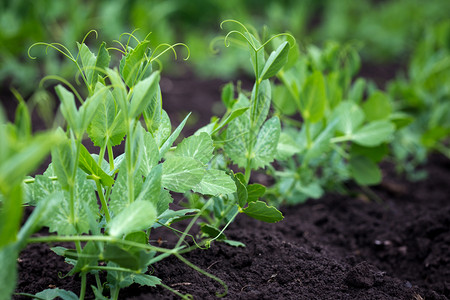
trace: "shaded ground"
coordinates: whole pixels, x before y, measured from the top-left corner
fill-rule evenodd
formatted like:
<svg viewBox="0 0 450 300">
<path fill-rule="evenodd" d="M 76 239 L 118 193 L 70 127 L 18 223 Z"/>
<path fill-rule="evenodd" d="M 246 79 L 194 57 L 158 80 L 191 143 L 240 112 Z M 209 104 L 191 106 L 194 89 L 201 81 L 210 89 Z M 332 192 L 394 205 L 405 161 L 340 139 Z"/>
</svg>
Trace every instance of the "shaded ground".
<svg viewBox="0 0 450 300">
<path fill-rule="evenodd" d="M 387 179 L 374 191 L 385 201 L 379 204 L 368 201 L 362 195 L 347 196 L 329 195 L 318 201 L 312 201 L 293 207 L 284 207 L 285 220 L 276 224 L 267 224 L 242 216 L 227 231 L 227 237 L 246 243 L 246 248 L 236 248 L 217 242 L 210 250 L 198 250 L 186 255 L 187 259 L 223 280 L 228 286 L 228 299 L 441 299 L 450 299 L 450 203 L 449 198 L 450 162 L 443 157 L 433 156 L 427 167 L 429 178 L 421 183 L 410 183 L 396 178 L 387 170 Z M 26 292 L 35 292 L 53 286 L 78 291 L 78 279 L 59 279 L 57 275 L 64 264 L 61 259 L 44 248 L 35 245 L 27 248 L 20 256 L 20 280 L 18 290 Z M 207 277 L 196 272 L 174 258 L 169 258 L 155 266 L 155 275 L 163 279 L 164 283 L 183 293 L 190 293 L 197 299 L 215 299 L 215 293 L 224 291 L 221 286 Z M 132 286 L 122 291 L 120 299 L 177 299 L 175 295 L 161 288 L 151 288 Z"/>
</svg>

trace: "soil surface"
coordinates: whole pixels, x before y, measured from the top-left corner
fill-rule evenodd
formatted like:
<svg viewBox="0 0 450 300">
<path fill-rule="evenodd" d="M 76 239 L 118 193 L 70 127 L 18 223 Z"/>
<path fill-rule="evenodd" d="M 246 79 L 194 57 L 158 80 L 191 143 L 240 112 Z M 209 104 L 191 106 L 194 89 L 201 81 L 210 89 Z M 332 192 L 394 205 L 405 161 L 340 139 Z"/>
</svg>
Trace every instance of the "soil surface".
<svg viewBox="0 0 450 300">
<path fill-rule="evenodd" d="M 227 237 L 245 243 L 246 247 L 237 248 L 221 243 L 216 243 L 208 250 L 197 250 L 185 255 L 188 260 L 223 280 L 228 286 L 227 299 L 375 299 L 442 300 L 450 298 L 450 188 L 450 161 L 440 156 L 432 156 L 426 167 L 429 175 L 425 181 L 413 183 L 397 178 L 385 165 L 386 180 L 373 190 L 384 201 L 380 203 L 368 201 L 364 195 L 356 193 L 352 196 L 331 195 L 296 206 L 281 208 L 286 218 L 277 224 L 268 224 L 240 215 L 227 231 Z M 67 272 L 70 268 L 46 246 L 31 245 L 21 254 L 19 259 L 20 279 L 17 291 L 34 293 L 53 286 L 79 292 L 79 281 L 78 277 L 59 279 L 58 272 Z M 164 283 L 182 293 L 192 294 L 197 299 L 214 299 L 217 292 L 224 292 L 219 284 L 171 257 L 155 265 L 155 275 L 163 279 Z M 162 288 L 151 288 L 134 285 L 121 291 L 120 299 L 178 299 L 175 295 Z"/>
</svg>

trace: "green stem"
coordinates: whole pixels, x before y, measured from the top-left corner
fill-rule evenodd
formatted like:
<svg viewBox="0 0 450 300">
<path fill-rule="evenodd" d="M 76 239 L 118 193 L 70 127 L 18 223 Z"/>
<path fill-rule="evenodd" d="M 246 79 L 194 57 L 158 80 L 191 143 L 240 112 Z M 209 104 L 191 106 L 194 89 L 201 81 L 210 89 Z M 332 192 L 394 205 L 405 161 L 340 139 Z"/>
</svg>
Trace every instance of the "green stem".
<svg viewBox="0 0 450 300">
<path fill-rule="evenodd" d="M 98 165 L 101 167 L 105 154 L 106 149 L 106 145 L 100 148 L 100 150 L 98 160 Z"/>
<path fill-rule="evenodd" d="M 23 183 L 27 184 L 36 182 L 35 181 L 35 178 L 31 178 L 27 179 L 25 179 L 24 178 Z M 59 179 L 55 176 L 49 176 L 48 178 L 53 181 L 57 181 Z"/>
<path fill-rule="evenodd" d="M 125 146 L 126 150 L 125 155 L 126 155 L 127 173 L 128 198 L 128 203 L 130 204 L 135 201 L 134 200 L 134 183 L 132 163 L 131 140 L 135 137 L 130 135 L 132 131 L 131 129 L 130 131 L 130 125 L 128 128 L 128 135 L 127 133 L 128 138 L 127 138 Z"/>
<path fill-rule="evenodd" d="M 220 218 L 216 221 L 215 226 L 215 227 L 219 227 L 224 218 L 228 215 L 228 214 L 235 206 L 235 204 L 231 204 L 233 205 L 229 205 L 225 211 L 221 214 Z"/>
<path fill-rule="evenodd" d="M 87 284 L 86 277 L 86 272 L 82 272 L 81 275 L 81 286 L 79 300 L 84 300 L 86 291 L 86 282 Z"/>
<path fill-rule="evenodd" d="M 210 240 L 210 242 L 211 242 L 217 239 L 226 229 L 233 221 L 239 213 L 239 210 L 238 210 L 229 221 L 222 229 L 217 236 Z"/>
<path fill-rule="evenodd" d="M 141 273 L 137 271 L 125 268 L 117 267 L 99 266 L 89 266 L 84 269 L 86 270 L 93 270 L 110 271 L 124 272 L 131 273 Z"/>
<path fill-rule="evenodd" d="M 103 292 L 103 287 L 101 282 L 100 277 L 98 273 L 99 272 L 95 272 L 95 278 L 97 286 L 98 291 L 101 293 Z"/>
<path fill-rule="evenodd" d="M 119 298 L 119 296 L 120 288 L 116 287 L 117 288 L 114 288 L 113 296 L 112 299 L 114 300 L 118 300 Z"/>
<path fill-rule="evenodd" d="M 107 223 L 109 223 L 111 218 L 109 212 L 108 208 L 107 203 L 104 196 L 102 187 L 99 181 L 100 180 L 95 180 L 96 185 L 98 194 L 101 202 L 103 212 L 105 215 L 105 216 Z"/>
<path fill-rule="evenodd" d="M 112 148 L 112 146 L 108 143 L 107 147 L 108 153 L 108 158 L 110 166 L 110 171 L 114 170 L 114 156 Z"/>
<path fill-rule="evenodd" d="M 179 248 L 181 244 L 184 240 L 188 234 L 188 233 L 197 220 L 203 213 L 208 206 L 212 203 L 213 199 L 211 197 L 205 204 L 195 217 L 194 217 L 188 225 L 179 239 L 177 243 L 174 248 L 175 249 Z"/>
<path fill-rule="evenodd" d="M 189 300 L 194 299 L 188 296 L 189 295 L 184 295 L 176 290 L 162 283 L 158 284 L 160 285 L 164 288 L 168 290 L 178 296 L 182 299 Z"/>
<path fill-rule="evenodd" d="M 198 267 L 189 261 L 179 254 L 178 253 L 174 253 L 175 256 L 181 261 L 193 269 L 202 274 L 216 281 L 223 286 L 224 290 L 224 293 L 221 294 L 217 293 L 216 294 L 217 297 L 221 297 L 225 296 L 228 292 L 228 288 L 226 284 L 219 278 L 209 273 Z"/>
<path fill-rule="evenodd" d="M 310 130 L 310 125 L 309 121 L 307 121 L 303 124 L 305 124 L 306 135 L 307 141 L 307 148 L 310 149 L 312 145 L 312 142 Z"/>
<path fill-rule="evenodd" d="M 332 143 L 336 143 L 350 141 L 351 139 L 352 138 L 346 135 L 343 136 L 335 137 L 330 139 L 331 144 Z"/>
<path fill-rule="evenodd" d="M 75 189 L 76 173 L 77 173 L 79 157 L 81 145 L 81 141 L 77 139 L 76 141 L 75 139 L 76 145 L 76 149 L 74 166 L 71 181 L 70 179 L 69 191 L 70 199 L 69 197 L 70 216 L 72 224 L 74 224 L 76 228 L 77 227 L 75 223 L 75 201 L 74 197 Z"/>
<path fill-rule="evenodd" d="M 173 249 L 168 249 L 154 246 L 120 239 L 110 236 L 96 236 L 94 235 L 90 236 L 84 235 L 82 236 L 48 236 L 32 237 L 27 240 L 27 243 L 57 242 L 77 242 L 75 241 L 83 242 L 94 241 L 115 243 L 128 246 L 135 247 L 147 250 L 154 251 L 171 254 L 179 250 L 177 246 Z"/>
</svg>

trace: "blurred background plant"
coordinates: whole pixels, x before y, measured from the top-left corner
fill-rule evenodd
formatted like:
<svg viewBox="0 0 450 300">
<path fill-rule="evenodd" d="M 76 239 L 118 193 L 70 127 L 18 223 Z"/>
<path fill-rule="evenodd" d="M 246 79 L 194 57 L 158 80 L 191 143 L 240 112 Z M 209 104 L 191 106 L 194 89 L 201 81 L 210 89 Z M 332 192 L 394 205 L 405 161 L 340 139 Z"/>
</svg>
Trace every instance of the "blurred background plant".
<svg viewBox="0 0 450 300">
<path fill-rule="evenodd" d="M 237 0 L 222 1 L 144 0 L 120 0 L 108 1 L 104 0 L 89 2 L 78 0 L 57 1 L 51 0 L 30 1 L 24 0 L 0 2 L 0 82 L 3 89 L 12 85 L 21 92 L 26 94 L 33 90 L 42 74 L 60 74 L 67 77 L 71 72 L 71 65 L 61 59 L 57 53 L 49 53 L 45 57 L 42 52 L 36 51 L 31 54 L 41 56 L 46 63 L 30 62 L 26 51 L 31 44 L 40 41 L 53 41 L 68 45 L 75 40 L 80 40 L 91 29 L 99 30 L 102 40 L 111 41 L 124 32 L 130 32 L 137 28 L 142 29 L 135 34 L 141 39 L 148 31 L 153 31 L 152 44 L 184 42 L 192 49 L 191 65 L 198 76 L 219 77 L 230 77 L 242 71 L 242 60 L 235 58 L 243 55 L 241 50 L 231 50 L 218 61 L 208 45 L 219 31 L 218 24 L 220 20 L 231 18 L 243 20 L 259 29 L 265 24 L 273 32 L 290 31 L 302 45 L 313 41 L 316 45 L 331 39 L 343 43 L 358 39 L 362 44 L 361 55 L 363 60 L 375 64 L 382 62 L 389 64 L 405 63 L 409 55 L 423 35 L 425 27 L 446 19 L 450 10 L 450 2 L 446 0 L 430 0 L 425 4 L 419 0 L 379 1 L 287 0 L 280 1 L 264 0 L 241 1 Z M 179 68 L 173 72 L 179 75 Z"/>
</svg>

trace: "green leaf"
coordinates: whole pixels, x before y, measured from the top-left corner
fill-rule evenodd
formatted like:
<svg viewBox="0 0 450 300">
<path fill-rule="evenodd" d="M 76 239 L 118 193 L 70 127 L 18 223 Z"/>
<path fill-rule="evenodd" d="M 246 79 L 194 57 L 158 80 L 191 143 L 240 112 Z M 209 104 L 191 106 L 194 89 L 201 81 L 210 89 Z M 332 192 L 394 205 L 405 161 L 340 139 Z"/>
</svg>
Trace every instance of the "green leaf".
<svg viewBox="0 0 450 300">
<path fill-rule="evenodd" d="M 95 177 L 99 178 L 100 183 L 104 186 L 109 186 L 111 187 L 114 183 L 114 179 L 103 171 L 103 170 L 97 163 L 85 147 L 85 146 L 81 144 L 80 147 L 79 166 L 86 174 L 95 176 Z"/>
<path fill-rule="evenodd" d="M 210 195 L 217 196 L 223 193 L 223 195 L 232 193 L 236 191 L 236 186 L 232 178 L 223 171 L 219 170 L 211 169 L 207 170 L 201 181 L 191 189 L 195 192 L 200 193 L 206 195 Z"/>
<path fill-rule="evenodd" d="M 250 140 L 249 134 L 251 129 L 250 128 L 250 117 L 249 113 L 245 113 L 233 121 L 232 121 L 229 126 L 226 132 L 226 141 L 224 148 L 225 152 L 235 164 L 242 168 L 246 167 L 247 162 L 247 158 L 251 156 L 248 150 L 250 146 L 249 144 L 255 142 Z"/>
<path fill-rule="evenodd" d="M 162 117 L 162 101 L 161 92 L 159 84 L 158 84 L 156 93 L 155 94 L 152 98 L 150 102 L 147 106 L 143 113 L 145 124 L 146 122 L 147 130 L 153 133 L 160 127 L 160 125 Z"/>
<path fill-rule="evenodd" d="M 223 242 L 231 246 L 236 247 L 245 247 L 247 246 L 243 243 L 238 241 L 230 240 L 224 240 L 221 242 Z"/>
<path fill-rule="evenodd" d="M 358 145 L 359 144 L 352 143 L 350 152 L 351 156 L 364 156 L 370 159 L 374 162 L 380 162 L 389 152 L 389 146 L 386 144 L 382 144 L 378 146 L 374 147 L 366 147 Z"/>
<path fill-rule="evenodd" d="M 291 158 L 302 150 L 300 148 L 295 141 L 290 135 L 285 132 L 281 132 L 280 135 L 277 147 L 277 151 L 276 158 L 278 160 L 285 160 L 289 158 Z"/>
<path fill-rule="evenodd" d="M 68 191 L 58 190 L 56 185 L 55 193 L 50 196 L 58 199 L 58 210 L 54 211 L 52 218 L 43 219 L 43 225 L 48 226 L 50 232 L 56 232 L 61 235 L 88 233 L 90 229 L 89 216 L 86 210 L 89 210 L 89 214 L 96 216 L 99 214 L 99 210 L 94 185 L 86 179 L 86 175 L 80 170 L 77 171 L 74 189 L 74 216 L 72 217 L 71 213 L 70 196 Z"/>
<path fill-rule="evenodd" d="M 77 130 L 75 132 L 78 138 L 81 139 L 84 133 L 87 129 L 93 120 L 96 115 L 97 110 L 100 105 L 103 101 L 105 96 L 104 94 L 108 91 L 105 89 L 101 89 L 96 91 L 92 96 L 88 97 L 81 107 L 80 106 L 78 117 L 79 115 L 79 120 Z"/>
<path fill-rule="evenodd" d="M 138 82 L 135 86 L 133 90 L 133 96 L 131 100 L 129 109 L 128 114 L 129 112 L 129 118 L 136 118 L 140 116 L 146 109 L 151 103 L 153 98 L 155 97 L 158 90 L 160 78 L 160 73 L 161 72 L 157 71 L 153 73 L 149 77 L 143 80 Z"/>
<path fill-rule="evenodd" d="M 146 232 L 142 231 L 135 231 L 137 232 L 132 232 L 128 234 L 124 237 L 124 240 L 145 245 L 147 245 L 149 241 L 148 242 L 148 237 Z M 127 245 L 123 245 L 122 248 L 130 252 L 138 252 L 142 250 L 142 248 Z"/>
<path fill-rule="evenodd" d="M 258 134 L 256 143 L 253 149 L 253 153 L 251 155 L 252 161 L 251 165 L 253 169 L 263 168 L 269 164 L 273 161 L 277 152 L 277 148 L 281 130 L 281 126 L 280 121 L 277 117 L 273 117 L 266 121 Z"/>
<path fill-rule="evenodd" d="M 140 260 L 137 253 L 133 253 L 125 250 L 117 245 L 111 244 L 107 244 L 102 254 L 104 260 L 110 262 L 114 263 L 121 267 L 133 270 L 138 270 L 140 267 Z M 124 287 L 128 286 L 132 283 L 130 279 L 130 282 L 126 283 L 121 281 L 121 286 Z M 108 275 L 108 280 L 110 284 L 113 283 Z"/>
<path fill-rule="evenodd" d="M 146 286 L 155 287 L 160 284 L 161 284 L 161 279 L 158 278 L 158 277 L 145 274 L 131 274 L 132 280 L 136 283 L 142 286 Z"/>
<path fill-rule="evenodd" d="M 16 241 L 23 213 L 23 209 L 22 205 L 23 199 L 23 193 L 22 189 L 20 185 L 15 185 L 17 186 L 11 188 L 8 194 L 6 195 L 1 207 L 0 214 L 0 248 L 12 242 Z"/>
<path fill-rule="evenodd" d="M 42 225 L 43 221 L 47 219 L 52 217 L 56 208 L 60 201 L 56 196 L 56 194 L 49 194 L 48 196 L 40 200 L 30 216 L 28 218 L 25 223 L 21 228 L 17 236 L 18 242 L 20 249 L 26 245 L 26 240 L 35 232 L 39 230 Z"/>
<path fill-rule="evenodd" d="M 25 102 L 22 97 L 18 94 L 16 96 L 17 100 L 18 98 L 19 103 L 16 109 L 15 114 L 15 125 L 18 132 L 18 136 L 22 138 L 28 138 L 31 134 L 31 117 L 27 106 Z M 18 93 L 14 90 L 13 91 L 14 93 Z"/>
<path fill-rule="evenodd" d="M 116 69 L 111 69 L 107 68 L 106 71 L 107 74 L 109 79 L 110 79 L 111 83 L 114 88 L 112 92 L 114 100 L 122 111 L 124 115 L 124 118 L 128 116 L 127 112 L 128 110 L 127 89 L 122 80 L 120 76 L 120 75 Z"/>
<path fill-rule="evenodd" d="M 250 117 L 252 126 L 252 130 L 257 131 L 265 121 L 267 117 L 269 111 L 271 99 L 271 86 L 269 80 L 263 80 L 259 85 L 258 93 L 256 96 L 256 82 L 252 91 L 251 99 Z"/>
<path fill-rule="evenodd" d="M 76 273 L 81 272 L 86 270 L 89 266 L 98 265 L 99 255 L 100 257 L 100 251 L 98 248 L 96 243 L 92 241 L 88 241 L 81 252 L 81 256 L 77 254 L 78 258 L 75 266 L 69 273 L 70 275 L 74 275 Z"/>
<path fill-rule="evenodd" d="M 161 121 L 158 128 L 153 133 L 154 138 L 157 143 L 158 147 L 161 148 L 171 134 L 171 130 L 172 128 L 170 119 L 166 111 L 162 110 L 161 119 Z"/>
<path fill-rule="evenodd" d="M 178 221 L 194 217 L 197 212 L 198 214 L 199 210 L 197 209 L 184 209 L 175 211 L 168 209 L 166 211 L 159 216 L 158 217 L 158 222 L 163 224 L 166 225 L 170 225 L 175 222 Z M 156 227 L 158 226 L 153 226 Z"/>
<path fill-rule="evenodd" d="M 77 300 L 79 299 L 77 295 L 71 291 L 67 291 L 63 289 L 55 288 L 53 289 L 47 289 L 43 291 L 36 294 L 34 295 L 40 299 L 51 300 L 52 300 L 56 298 L 60 298 L 63 300 Z"/>
<path fill-rule="evenodd" d="M 216 133 L 217 132 L 224 127 L 233 120 L 245 113 L 249 108 L 250 107 L 242 107 L 244 108 L 239 108 L 232 111 L 228 116 L 228 117 L 222 120 L 221 121 L 213 131 L 212 134 Z"/>
<path fill-rule="evenodd" d="M 149 132 L 145 131 L 143 133 L 143 142 L 139 145 L 142 158 L 139 166 L 139 170 L 142 176 L 146 176 L 151 171 L 154 166 L 156 166 L 159 160 L 159 151 L 158 146 L 155 140 Z"/>
<path fill-rule="evenodd" d="M 331 138 L 333 137 L 337 123 L 338 123 L 336 119 L 328 124 L 326 128 L 322 131 L 320 133 L 316 138 L 314 138 L 310 147 L 307 151 L 304 157 L 304 163 L 308 163 L 312 159 L 322 156 L 325 153 L 330 149 L 331 142 Z"/>
<path fill-rule="evenodd" d="M 272 52 L 266 62 L 262 71 L 261 72 L 260 76 L 261 80 L 269 79 L 270 78 L 276 75 L 281 68 L 286 64 L 288 60 L 289 48 L 289 44 L 288 42 L 284 42 L 276 49 L 277 50 Z"/>
<path fill-rule="evenodd" d="M 232 82 L 230 82 L 224 86 L 222 90 L 221 97 L 223 103 L 227 109 L 231 109 L 234 103 L 234 86 Z"/>
<path fill-rule="evenodd" d="M 92 120 L 87 129 L 87 132 L 94 145 L 100 147 L 105 147 L 108 143 L 112 146 L 120 145 L 126 133 L 125 121 L 123 112 L 119 111 L 113 97 L 112 93 L 101 84 L 99 82 L 94 93 L 101 93 L 103 90 L 103 96 Z"/>
<path fill-rule="evenodd" d="M 265 62 L 265 57 L 264 49 L 260 49 L 257 53 L 253 48 L 253 47 L 257 49 L 261 47 L 261 43 L 259 41 L 253 34 L 246 32 L 244 34 L 252 44 L 252 46 L 249 45 L 248 47 L 250 55 L 251 61 L 255 75 L 256 78 L 258 78 L 260 73 L 263 69 Z"/>
<path fill-rule="evenodd" d="M 128 87 L 133 87 L 137 80 L 139 74 L 141 70 L 141 66 L 145 59 L 144 56 L 150 43 L 151 42 L 146 40 L 138 44 L 134 50 L 133 48 L 125 58 L 125 62 L 123 68 L 121 72 L 123 78 L 124 78 L 125 82 Z"/>
<path fill-rule="evenodd" d="M 106 47 L 106 43 L 104 42 L 100 45 L 98 53 L 95 64 L 95 68 L 93 71 L 92 79 L 90 82 L 91 86 L 93 86 L 97 83 L 98 77 L 101 73 L 101 69 L 102 70 L 106 69 L 109 65 L 111 58 Z"/>
<path fill-rule="evenodd" d="M 205 170 L 203 164 L 192 158 L 186 157 L 170 156 L 163 164 L 163 168 L 162 185 L 169 190 L 182 193 L 192 189 L 195 186 L 201 181 L 205 173 Z"/>
<path fill-rule="evenodd" d="M 73 172 L 75 165 L 75 155 L 70 140 L 66 139 L 61 144 L 53 148 L 51 152 L 52 158 L 52 165 L 55 173 L 58 178 L 58 181 L 61 185 L 63 189 L 67 189 L 74 184 Z M 60 134 L 63 136 L 63 133 Z"/>
<path fill-rule="evenodd" d="M 355 103 L 359 103 L 362 101 L 366 87 L 367 84 L 365 79 L 363 78 L 358 78 L 353 84 L 349 92 L 348 99 L 353 102 Z"/>
<path fill-rule="evenodd" d="M 241 173 L 235 173 L 233 179 L 235 183 L 236 187 L 236 196 L 238 205 L 242 208 L 243 207 L 247 204 L 248 196 L 248 192 L 246 186 L 246 181 L 243 174 Z"/>
<path fill-rule="evenodd" d="M 5 247 L 0 247 L 0 266 L 1 264 L 0 273 L 0 288 L 1 292 L 0 297 L 1 300 L 5 300 L 12 299 L 12 294 L 16 288 L 16 284 L 18 275 L 17 266 L 17 261 L 19 253 L 16 245 L 12 244 Z"/>
<path fill-rule="evenodd" d="M 77 44 L 83 68 L 83 70 L 86 76 L 88 88 L 90 89 L 91 86 L 93 81 L 94 75 L 93 77 L 94 71 L 94 69 L 97 59 L 96 57 L 84 43 L 80 44 L 77 41 Z"/>
<path fill-rule="evenodd" d="M 144 230 L 149 228 L 155 223 L 156 219 L 157 212 L 155 206 L 151 202 L 145 201 L 135 201 L 127 207 L 114 217 L 108 225 L 109 231 L 110 236 L 120 237 L 124 234 L 140 230 Z"/>
<path fill-rule="evenodd" d="M 174 151 L 174 155 L 194 158 L 195 159 L 203 163 L 203 164 L 207 164 L 212 158 L 214 149 L 213 142 L 210 136 L 206 133 L 202 133 L 186 138 L 179 144 L 177 146 L 176 150 Z"/>
<path fill-rule="evenodd" d="M 160 148 L 160 159 L 164 157 L 164 156 L 170 148 L 177 138 L 181 132 L 181 131 L 184 127 L 188 118 L 189 118 L 190 114 L 190 112 L 174 131 L 167 139 L 164 143 Z"/>
<path fill-rule="evenodd" d="M 325 82 L 322 74 L 320 71 L 316 71 L 307 78 L 303 86 L 303 90 L 302 94 L 300 98 L 300 108 L 303 118 L 309 122 L 314 123 L 322 119 L 324 115 L 326 103 L 327 103 L 326 94 Z"/>
<path fill-rule="evenodd" d="M 136 200 L 149 201 L 153 203 L 157 207 L 160 198 L 160 194 L 162 183 L 162 166 L 163 165 L 159 164 L 152 169 L 147 175 L 146 173 L 146 178 L 141 191 L 139 195 Z"/>
<path fill-rule="evenodd" d="M 384 93 L 379 90 L 371 95 L 367 101 L 362 104 L 363 110 L 368 121 L 374 121 L 379 120 L 388 119 L 391 113 L 392 109 L 390 100 L 388 96 Z"/>
<path fill-rule="evenodd" d="M 259 201 L 254 201 L 256 202 L 251 202 L 247 205 L 249 206 L 243 210 L 244 213 L 249 216 L 255 219 L 270 223 L 274 223 L 280 221 L 284 218 L 281 212 L 274 207 L 272 206 L 268 206 L 265 202 Z"/>
<path fill-rule="evenodd" d="M 388 121 L 380 120 L 381 121 L 376 121 L 369 123 L 358 130 L 352 135 L 352 141 L 360 145 L 370 147 L 377 146 L 392 139 L 394 131 L 395 131 L 395 127 L 392 123 Z"/>
<path fill-rule="evenodd" d="M 219 229 L 217 227 L 207 224 L 203 224 L 200 229 L 201 229 L 202 232 L 211 238 L 216 238 L 216 236 L 218 240 L 226 240 L 226 238 L 225 234 L 221 233 Z"/>
<path fill-rule="evenodd" d="M 373 161 L 366 157 L 360 156 L 352 156 L 350 160 L 350 169 L 353 177 L 359 185 L 372 185 L 380 183 L 382 177 L 381 172 L 378 166 Z"/>
<path fill-rule="evenodd" d="M 273 106 L 276 110 L 278 112 L 283 115 L 291 116 L 295 114 L 296 113 L 298 108 L 296 102 L 296 100 L 287 88 L 287 87 L 280 85 L 276 85 L 273 89 L 273 98 L 272 100 Z M 288 85 L 287 82 L 286 85 Z"/>
<path fill-rule="evenodd" d="M 0 168 L 0 190 L 6 191 L 17 184 L 21 183 L 25 176 L 36 169 L 52 148 L 56 148 L 63 138 L 58 134 L 53 132 L 51 133 L 45 133 L 34 136 L 31 140 L 27 142 L 27 145 L 20 149 L 16 149 L 11 153 L 1 153 L 6 150 L 0 150 L 1 155 Z M 2 148 L 8 143 L 6 137 L 3 141 Z"/>
<path fill-rule="evenodd" d="M 251 184 L 247 186 L 247 190 L 248 196 L 247 201 L 250 202 L 254 202 L 258 200 L 264 195 L 266 191 L 266 187 L 260 184 Z"/>
<path fill-rule="evenodd" d="M 128 197 L 129 192 L 128 191 L 128 177 L 127 170 L 124 164 L 119 170 L 111 195 L 109 203 L 109 207 L 111 211 L 115 214 L 119 214 L 123 210 L 129 205 L 131 200 Z M 142 176 L 137 171 L 132 181 L 134 185 L 133 189 L 136 196 L 141 191 L 143 182 L 142 181 Z"/>
<path fill-rule="evenodd" d="M 74 131 L 78 131 L 79 127 L 78 123 L 80 119 L 75 103 L 75 98 L 72 92 L 69 91 L 61 85 L 57 85 L 55 88 L 56 93 L 61 102 L 60 109 L 64 117 L 68 124 Z"/>
<path fill-rule="evenodd" d="M 351 136 L 355 132 L 357 128 L 359 128 L 364 121 L 364 113 L 361 108 L 357 105 L 349 101 L 343 101 L 335 110 L 333 116 L 336 119 L 338 119 L 338 123 L 336 129 L 341 132 L 347 136 Z"/>
</svg>

